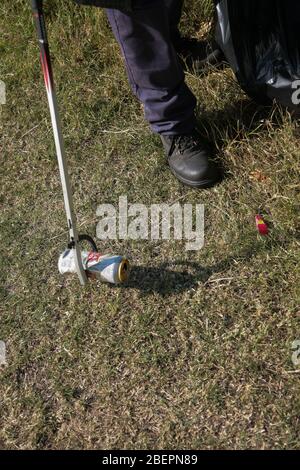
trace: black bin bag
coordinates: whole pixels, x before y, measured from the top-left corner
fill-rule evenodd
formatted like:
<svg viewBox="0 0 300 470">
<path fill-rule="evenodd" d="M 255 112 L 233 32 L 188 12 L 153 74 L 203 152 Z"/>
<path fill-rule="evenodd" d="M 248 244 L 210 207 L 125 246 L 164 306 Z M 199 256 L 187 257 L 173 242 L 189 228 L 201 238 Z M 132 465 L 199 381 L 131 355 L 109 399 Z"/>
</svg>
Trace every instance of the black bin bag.
<svg viewBox="0 0 300 470">
<path fill-rule="evenodd" d="M 235 73 L 240 84 L 247 94 L 262 104 L 269 104 L 274 100 L 291 109 L 299 110 L 300 106 L 300 0 L 215 0 L 217 16 L 216 38 L 218 43 Z"/>
</svg>

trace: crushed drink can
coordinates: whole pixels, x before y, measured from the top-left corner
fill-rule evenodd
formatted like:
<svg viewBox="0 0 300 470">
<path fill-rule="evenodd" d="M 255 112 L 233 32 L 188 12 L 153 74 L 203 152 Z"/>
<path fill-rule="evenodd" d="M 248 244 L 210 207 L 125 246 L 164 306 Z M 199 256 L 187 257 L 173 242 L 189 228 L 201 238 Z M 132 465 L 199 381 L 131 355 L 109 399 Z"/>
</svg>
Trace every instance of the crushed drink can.
<svg viewBox="0 0 300 470">
<path fill-rule="evenodd" d="M 86 271 L 87 276 L 98 279 L 104 282 L 115 284 L 123 283 L 127 280 L 129 273 L 129 262 L 125 257 L 117 255 L 104 255 L 96 252 L 88 251 L 81 251 L 81 255 L 83 266 Z M 76 268 L 74 255 L 75 249 L 67 249 L 59 256 L 58 267 L 60 274 L 71 273 L 76 273 Z"/>
</svg>

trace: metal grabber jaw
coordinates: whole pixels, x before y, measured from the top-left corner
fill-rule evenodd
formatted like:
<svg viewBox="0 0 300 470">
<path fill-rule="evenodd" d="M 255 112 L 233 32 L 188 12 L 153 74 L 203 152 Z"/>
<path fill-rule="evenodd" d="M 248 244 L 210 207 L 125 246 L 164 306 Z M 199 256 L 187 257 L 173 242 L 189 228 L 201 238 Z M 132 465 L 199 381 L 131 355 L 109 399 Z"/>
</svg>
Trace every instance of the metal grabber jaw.
<svg viewBox="0 0 300 470">
<path fill-rule="evenodd" d="M 77 257 L 76 245 L 73 240 L 69 243 L 68 248 L 60 255 L 58 263 L 58 269 L 61 274 L 72 273 L 77 273 L 80 281 L 84 286 L 89 278 L 94 278 L 106 283 L 117 284 L 122 284 L 128 279 L 130 268 L 129 262 L 127 258 L 119 255 L 103 254 L 99 253 L 96 245 L 93 239 L 88 235 L 79 235 L 78 239 L 77 246 L 83 242 L 87 242 L 90 247 L 90 250 L 79 250 L 79 257 Z"/>
</svg>

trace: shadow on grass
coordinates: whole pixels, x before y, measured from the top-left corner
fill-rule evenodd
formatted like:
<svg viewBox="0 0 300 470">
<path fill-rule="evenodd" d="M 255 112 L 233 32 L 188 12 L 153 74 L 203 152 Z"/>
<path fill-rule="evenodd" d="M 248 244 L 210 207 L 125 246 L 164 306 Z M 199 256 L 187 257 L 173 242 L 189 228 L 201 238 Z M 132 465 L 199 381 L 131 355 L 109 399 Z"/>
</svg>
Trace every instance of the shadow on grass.
<svg viewBox="0 0 300 470">
<path fill-rule="evenodd" d="M 274 249 L 274 246 L 287 249 L 291 242 L 300 240 L 300 233 L 291 233 L 285 235 L 284 241 L 280 235 L 281 234 L 265 239 L 266 243 L 258 240 L 254 243 L 247 246 L 240 252 L 232 255 L 209 267 L 204 267 L 197 263 L 184 260 L 166 262 L 157 267 L 133 266 L 130 277 L 125 287 L 138 289 L 145 294 L 151 294 L 156 293 L 164 297 L 183 292 L 198 287 L 199 283 L 203 285 L 206 283 L 209 286 L 208 280 L 215 274 L 227 272 L 230 267 L 236 264 L 237 259 L 248 263 L 253 258 L 260 254 Z M 173 270 L 174 267 L 182 268 L 181 271 Z"/>
<path fill-rule="evenodd" d="M 274 130 L 282 125 L 285 114 L 287 110 L 279 105 L 273 105 L 265 106 L 258 104 L 250 98 L 245 96 L 245 98 L 240 99 L 231 103 L 220 110 L 199 112 L 197 117 L 198 121 L 197 127 L 199 131 L 205 138 L 214 143 L 217 148 L 222 149 L 224 145 L 229 141 L 242 140 L 247 137 L 252 136 L 258 138 L 270 133 L 270 129 Z"/>
<path fill-rule="evenodd" d="M 151 294 L 156 293 L 164 297 L 167 296 L 180 293 L 197 287 L 199 283 L 204 284 L 210 279 L 212 275 L 223 271 L 231 266 L 236 258 L 232 256 L 210 267 L 204 267 L 194 262 L 190 262 L 183 260 L 167 263 L 167 262 L 157 267 L 153 267 L 133 266 L 129 280 L 126 284 L 126 287 L 136 288 L 146 294 Z M 174 266 L 182 269 L 179 271 L 173 270 Z"/>
</svg>

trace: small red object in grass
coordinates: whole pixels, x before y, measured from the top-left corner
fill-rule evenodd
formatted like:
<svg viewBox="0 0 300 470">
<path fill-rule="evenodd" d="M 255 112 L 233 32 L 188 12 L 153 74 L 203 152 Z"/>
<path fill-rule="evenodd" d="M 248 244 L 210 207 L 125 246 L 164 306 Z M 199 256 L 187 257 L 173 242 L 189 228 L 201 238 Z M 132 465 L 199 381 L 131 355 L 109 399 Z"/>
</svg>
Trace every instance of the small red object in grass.
<svg viewBox="0 0 300 470">
<path fill-rule="evenodd" d="M 256 225 L 257 229 L 261 235 L 268 235 L 269 231 L 268 227 L 264 220 L 263 219 L 260 215 L 256 215 L 255 219 L 256 221 Z"/>
</svg>

